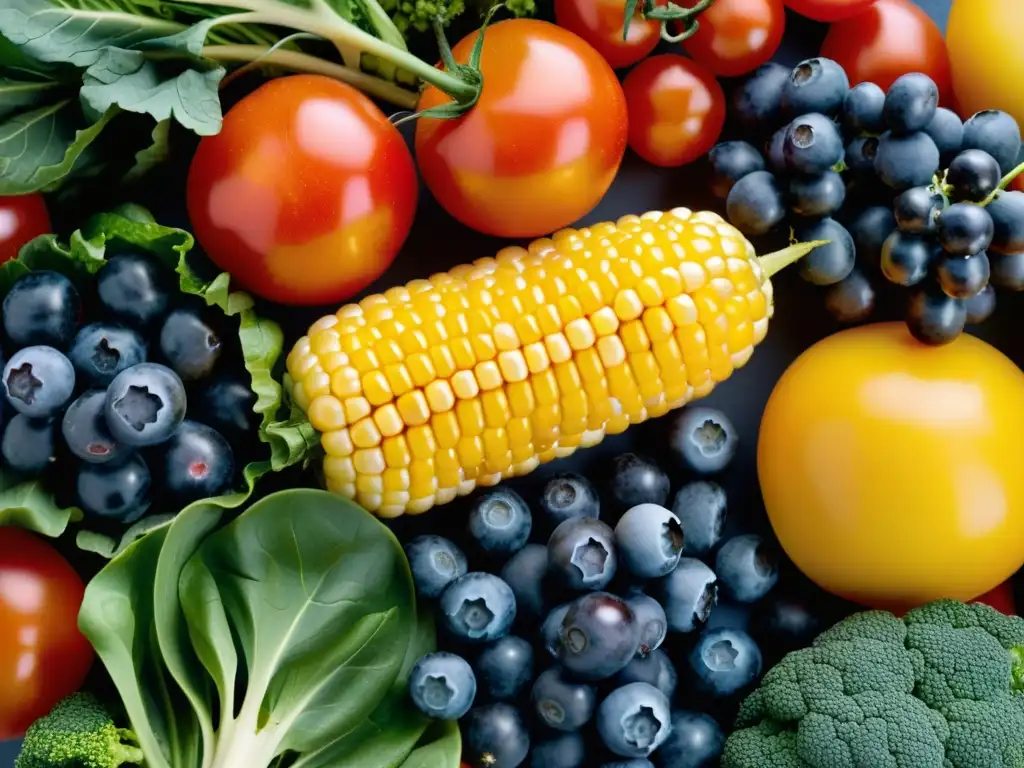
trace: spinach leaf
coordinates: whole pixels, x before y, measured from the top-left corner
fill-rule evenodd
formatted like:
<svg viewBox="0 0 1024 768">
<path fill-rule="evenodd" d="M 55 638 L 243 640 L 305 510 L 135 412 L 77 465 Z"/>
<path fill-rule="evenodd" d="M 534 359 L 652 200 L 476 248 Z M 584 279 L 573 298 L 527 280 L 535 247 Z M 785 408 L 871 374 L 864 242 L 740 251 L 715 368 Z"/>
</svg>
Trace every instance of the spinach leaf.
<svg viewBox="0 0 1024 768">
<path fill-rule="evenodd" d="M 461 735 L 457 723 L 450 721 L 434 723 L 424 735 L 422 742 L 398 768 L 443 768 L 447 766 L 453 768 L 459 765 L 461 753 Z"/>
<path fill-rule="evenodd" d="M 26 480 L 17 476 L 4 466 L 0 471 L 0 526 L 11 526 L 24 528 L 51 537 L 58 537 L 63 534 L 70 522 L 79 520 L 83 517 L 81 510 L 75 507 L 62 507 L 58 505 L 39 479 Z"/>
</svg>

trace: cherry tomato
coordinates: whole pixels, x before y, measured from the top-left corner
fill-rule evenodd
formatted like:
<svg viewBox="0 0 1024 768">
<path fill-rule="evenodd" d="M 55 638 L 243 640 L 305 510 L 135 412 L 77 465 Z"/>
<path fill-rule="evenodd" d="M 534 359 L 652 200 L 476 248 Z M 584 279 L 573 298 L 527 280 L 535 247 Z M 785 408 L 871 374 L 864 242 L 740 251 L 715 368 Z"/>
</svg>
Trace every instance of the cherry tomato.
<svg viewBox="0 0 1024 768">
<path fill-rule="evenodd" d="M 832 22 L 854 16 L 870 7 L 876 0 L 784 0 L 786 6 L 799 14 L 817 21 L 826 22 Z"/>
<path fill-rule="evenodd" d="M 931 18 L 910 0 L 878 0 L 875 4 L 863 13 L 832 25 L 822 45 L 821 55 L 835 60 L 846 70 L 851 84 L 870 81 L 887 90 L 894 80 L 907 72 L 921 72 L 931 77 L 939 87 L 941 103 L 952 105 L 950 63 L 942 33 Z"/>
<path fill-rule="evenodd" d="M 708 68 L 718 77 L 733 77 L 749 73 L 772 58 L 781 43 L 785 25 L 785 12 L 782 0 L 717 0 L 698 17 L 699 30 L 681 45 L 692 58 Z"/>
<path fill-rule="evenodd" d="M 1015 178 L 1011 183 L 1009 188 L 1015 190 L 1024 192 L 1024 172 Z"/>
<path fill-rule="evenodd" d="M 614 69 L 627 67 L 648 56 L 658 44 L 660 37 L 660 23 L 643 19 L 642 3 L 638 3 L 637 10 L 630 25 L 627 38 L 623 40 L 623 24 L 625 12 L 625 0 L 555 0 L 554 11 L 558 25 L 578 35 L 596 49 Z M 657 4 L 664 4 L 663 0 Z"/>
<path fill-rule="evenodd" d="M 548 22 L 515 18 L 487 28 L 480 62 L 485 82 L 479 101 L 465 116 L 452 120 L 422 118 L 416 122 L 416 159 L 426 185 L 446 211 L 464 224 L 483 233 L 510 238 L 538 237 L 565 227 L 591 211 L 613 182 L 625 151 L 627 139 L 627 113 L 621 86 L 609 64 L 581 38 Z M 425 88 L 419 104 L 423 110 L 450 100 L 434 87 Z M 452 49 L 457 62 L 466 62 L 477 37 L 474 31 Z"/>
<path fill-rule="evenodd" d="M 81 687 L 93 660 L 93 648 L 78 629 L 77 618 L 84 593 L 84 583 L 67 562 L 52 546 L 26 531 L 9 527 L 0 527 L 0 741 L 20 737 L 31 722 L 48 713 L 58 701 Z"/>
<path fill-rule="evenodd" d="M 1006 615 L 1016 615 L 1016 608 L 1012 584 L 1009 580 L 988 592 L 976 598 L 972 601 L 988 605 Z"/>
<path fill-rule="evenodd" d="M 335 304 L 353 296 L 386 271 L 408 235 L 416 210 L 418 183 L 409 149 L 396 128 L 368 98 L 350 86 L 323 76 L 299 75 L 272 80 L 244 98 L 227 113 L 220 134 L 203 138 L 191 164 L 187 190 L 188 211 L 198 240 L 212 260 L 246 290 L 272 301 L 295 305 Z"/>
<path fill-rule="evenodd" d="M 809 578 L 833 593 L 872 607 L 914 606 L 942 597 L 970 600 L 1007 580 L 1024 562 L 1024 487 L 1019 468 L 1024 465 L 1024 372 L 992 346 L 966 333 L 945 347 L 930 347 L 916 342 L 901 323 L 881 323 L 840 332 L 812 346 L 791 365 L 775 387 L 762 418 L 757 451 L 758 474 L 769 519 L 787 555 Z"/>
<path fill-rule="evenodd" d="M 956 95 L 965 116 L 987 109 L 1001 109 L 1012 115 L 1024 126 L 1024 89 L 1020 87 L 1019 76 L 1024 70 L 1024 48 L 1021 44 L 1021 32 L 1024 28 L 1024 5 L 1018 0 L 955 0 L 950 13 L 946 34 Z"/>
<path fill-rule="evenodd" d="M 49 216 L 42 196 L 37 193 L 22 196 L 0 197 L 0 263 L 16 258 L 21 248 L 28 242 L 39 235 L 47 234 L 52 231 Z"/>
<path fill-rule="evenodd" d="M 721 133 L 726 117 L 725 96 L 713 73 L 690 59 L 674 54 L 664 54 L 646 59 L 634 68 L 623 82 L 629 118 L 629 147 L 647 161 L 658 166 L 679 166 L 692 162 L 706 153 L 715 145 Z"/>
</svg>

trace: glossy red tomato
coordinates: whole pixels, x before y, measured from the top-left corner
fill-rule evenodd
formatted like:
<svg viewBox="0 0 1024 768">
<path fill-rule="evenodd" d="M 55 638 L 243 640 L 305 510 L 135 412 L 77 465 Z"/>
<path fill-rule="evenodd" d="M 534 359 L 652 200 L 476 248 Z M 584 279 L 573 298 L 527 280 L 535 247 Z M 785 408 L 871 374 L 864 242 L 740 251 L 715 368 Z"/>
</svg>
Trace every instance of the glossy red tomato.
<svg viewBox="0 0 1024 768">
<path fill-rule="evenodd" d="M 52 546 L 28 532 L 10 527 L 0 527 L 0 741 L 20 737 L 31 722 L 47 713 L 59 700 L 80 688 L 92 663 L 93 648 L 77 628 L 77 617 L 84 594 L 83 582 L 67 562 Z"/>
<path fill-rule="evenodd" d="M 717 0 L 698 17 L 699 30 L 682 44 L 688 54 L 719 77 L 733 77 L 748 73 L 770 60 L 780 45 L 785 27 L 785 12 L 782 0 Z"/>
<path fill-rule="evenodd" d="M 455 120 L 424 118 L 416 121 L 416 160 L 427 186 L 446 211 L 467 226 L 484 233 L 509 238 L 525 238 L 545 235 L 571 224 L 593 208 L 611 185 L 625 152 L 627 137 L 627 112 L 621 86 L 609 64 L 579 36 L 549 23 L 526 18 L 499 22 L 486 30 L 481 62 L 484 84 L 479 101 L 468 113 Z M 434 87 L 426 87 L 420 101 L 421 110 L 446 102 L 450 99 Z M 476 39 L 476 31 L 458 43 L 453 50 L 456 61 L 466 62 Z"/>
<path fill-rule="evenodd" d="M 271 80 L 230 109 L 219 134 L 203 138 L 191 164 L 187 192 L 188 211 L 198 240 L 214 262 L 250 292 L 276 302 L 297 305 L 335 304 L 358 293 L 387 269 L 408 235 L 416 210 L 418 183 L 409 149 L 397 130 L 368 98 L 353 88 L 325 76 L 299 75 Z"/>
<path fill-rule="evenodd" d="M 37 236 L 51 232 L 51 224 L 43 197 L 39 193 L 20 196 L 0 197 L 0 263 L 16 258 L 21 248 L 28 242 Z"/>
<path fill-rule="evenodd" d="M 818 21 L 831 22 L 851 17 L 869 8 L 876 0 L 784 0 L 786 6 L 799 14 Z"/>
<path fill-rule="evenodd" d="M 1010 189 L 1016 190 L 1024 192 L 1024 172 L 1016 177 L 1010 185 Z"/>
<path fill-rule="evenodd" d="M 629 118 L 629 147 L 647 161 L 658 166 L 680 166 L 694 161 L 709 151 L 717 141 L 724 125 L 726 115 L 725 96 L 713 73 L 690 59 L 674 54 L 663 54 L 646 59 L 634 68 L 623 82 Z"/>
<path fill-rule="evenodd" d="M 941 102 L 947 106 L 952 103 L 951 70 L 943 34 L 932 19 L 916 5 L 908 0 L 878 0 L 867 11 L 832 25 L 822 45 L 821 55 L 835 60 L 844 67 L 852 85 L 870 80 L 886 90 L 896 78 L 908 72 L 920 72 L 928 75 L 938 84 Z"/>
<path fill-rule="evenodd" d="M 614 69 L 627 67 L 648 56 L 657 45 L 660 38 L 660 23 L 643 19 L 642 11 L 643 3 L 639 3 L 625 40 L 623 34 L 623 24 L 625 12 L 625 0 L 555 0 L 554 7 L 555 17 L 558 25 L 578 35 L 596 49 Z"/>
<path fill-rule="evenodd" d="M 1012 584 L 1008 580 L 973 601 L 989 605 L 1004 614 L 1009 615 L 1016 615 L 1016 609 Z"/>
</svg>

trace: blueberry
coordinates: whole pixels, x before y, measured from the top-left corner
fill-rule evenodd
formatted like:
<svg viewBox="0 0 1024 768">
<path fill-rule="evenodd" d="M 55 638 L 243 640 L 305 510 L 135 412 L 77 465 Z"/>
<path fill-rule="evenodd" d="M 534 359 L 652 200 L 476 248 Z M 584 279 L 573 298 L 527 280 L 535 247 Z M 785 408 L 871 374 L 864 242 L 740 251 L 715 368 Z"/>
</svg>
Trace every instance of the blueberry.
<svg viewBox="0 0 1024 768">
<path fill-rule="evenodd" d="M 582 768 L 585 762 L 586 752 L 585 741 L 580 733 L 565 733 L 535 745 L 531 752 L 531 768 Z"/>
<path fill-rule="evenodd" d="M 955 113 L 948 109 L 939 107 L 929 124 L 924 130 L 933 140 L 940 153 L 940 163 L 945 167 L 961 149 L 963 141 L 963 123 Z"/>
<path fill-rule="evenodd" d="M 906 324 L 914 338 L 928 345 L 940 345 L 952 341 L 962 333 L 966 320 L 966 311 L 963 301 L 951 298 L 936 287 L 926 286 L 912 294 L 908 306 Z"/>
<path fill-rule="evenodd" d="M 721 588 L 727 596 L 738 602 L 745 603 L 755 602 L 767 594 L 778 581 L 778 553 L 758 535 L 748 534 L 734 537 L 726 541 L 716 554 L 715 569 Z"/>
<path fill-rule="evenodd" d="M 671 732 L 654 757 L 661 768 L 711 768 L 724 749 L 725 735 L 715 719 L 706 714 L 683 710 L 676 710 L 671 713 Z"/>
<path fill-rule="evenodd" d="M 413 702 L 420 711 L 429 717 L 445 720 L 455 720 L 461 718 L 470 708 L 476 695 L 477 683 L 470 665 L 462 657 L 446 652 L 434 652 L 423 657 L 414 665 L 409 678 L 409 691 Z"/>
<path fill-rule="evenodd" d="M 568 587 L 574 589 L 601 589 L 611 581 L 617 569 L 617 556 L 612 529 L 602 521 L 591 518 L 570 518 L 559 525 L 552 534 L 547 544 L 549 569 Z"/>
<path fill-rule="evenodd" d="M 918 186 L 909 189 L 901 193 L 894 201 L 893 210 L 897 225 L 903 233 L 918 235 L 935 233 L 937 218 L 945 204 L 942 196 L 923 186 Z"/>
<path fill-rule="evenodd" d="M 783 85 L 781 102 L 783 113 L 792 116 L 815 112 L 830 116 L 838 115 L 843 106 L 846 95 L 850 87 L 846 73 L 838 63 L 830 59 L 818 57 L 803 61 L 794 68 Z"/>
<path fill-rule="evenodd" d="M 642 503 L 664 504 L 668 497 L 670 485 L 668 476 L 656 463 L 647 458 L 632 453 L 620 454 L 613 462 L 611 482 L 611 493 L 618 505 L 627 509 Z"/>
<path fill-rule="evenodd" d="M 122 254 L 112 257 L 98 274 L 97 283 L 100 300 L 110 313 L 127 324 L 138 327 L 148 327 L 165 315 L 171 290 L 170 271 L 149 257 L 137 254 Z"/>
<path fill-rule="evenodd" d="M 129 524 L 143 516 L 150 504 L 149 493 L 151 485 L 151 475 L 148 467 L 141 457 L 134 453 L 126 461 L 115 464 L 83 464 L 79 469 L 76 482 L 77 495 L 80 506 L 87 515 L 110 519 L 123 524 Z"/>
<path fill-rule="evenodd" d="M 647 683 L 657 688 L 671 700 L 674 695 L 678 682 L 678 674 L 668 654 L 663 649 L 657 649 L 644 656 L 638 655 L 627 664 L 615 677 L 616 685 L 623 685 L 636 682 Z"/>
<path fill-rule="evenodd" d="M 1001 192 L 986 208 L 993 222 L 993 237 L 989 247 L 991 251 L 1002 254 L 1024 252 L 1024 192 L 1019 191 Z"/>
<path fill-rule="evenodd" d="M 16 280 L 4 298 L 2 306 L 3 328 L 8 338 L 17 347 L 37 346 L 41 345 L 66 349 L 74 335 L 81 304 L 78 293 L 69 279 L 63 275 L 54 271 L 40 270 L 26 274 Z"/>
<path fill-rule="evenodd" d="M 824 218 L 819 221 L 808 223 L 796 228 L 795 233 L 800 242 L 827 241 L 825 245 L 818 246 L 798 262 L 799 275 L 806 281 L 814 285 L 823 286 L 834 285 L 847 277 L 853 271 L 856 261 L 856 246 L 849 232 L 843 225 L 831 218 Z"/>
<path fill-rule="evenodd" d="M 841 176 L 834 171 L 829 170 L 822 174 L 811 176 L 797 176 L 790 180 L 789 188 L 790 208 L 793 213 L 808 218 L 819 218 L 829 216 L 841 209 L 845 200 L 846 188 Z"/>
<path fill-rule="evenodd" d="M 974 325 L 981 324 L 991 316 L 995 309 L 996 305 L 996 293 L 991 283 L 987 285 L 978 293 L 964 302 L 966 317 L 966 324 Z"/>
<path fill-rule="evenodd" d="M 680 558 L 684 540 L 683 529 L 678 518 L 667 509 L 659 505 L 646 503 L 632 507 L 621 517 L 614 530 L 616 548 L 624 566 L 634 575 L 643 579 L 662 577 L 675 568 Z"/>
<path fill-rule="evenodd" d="M 598 518 L 600 510 L 599 495 L 593 485 L 585 478 L 576 474 L 564 473 L 553 476 L 544 487 L 539 502 L 540 509 L 557 525 L 568 519 L 576 517 L 585 517 Z"/>
<path fill-rule="evenodd" d="M 726 203 L 728 220 L 745 235 L 764 235 L 784 220 L 786 208 L 781 188 L 773 175 L 767 171 L 756 171 L 746 175 L 735 183 L 729 192 Z"/>
<path fill-rule="evenodd" d="M 65 406 L 72 396 L 75 384 L 74 368 L 68 359 L 55 348 L 47 346 L 31 346 L 19 350 L 8 360 L 3 372 L 3 386 L 8 402 L 20 413 L 33 418 L 45 418 L 53 416 Z"/>
<path fill-rule="evenodd" d="M 780 123 L 782 94 L 784 85 L 790 76 L 790 70 L 779 64 L 770 62 L 760 66 L 733 90 L 730 99 L 729 118 L 748 132 L 760 132 L 766 126 L 774 125 Z"/>
<path fill-rule="evenodd" d="M 447 539 L 434 535 L 421 535 L 406 543 L 405 550 L 417 592 L 420 596 L 428 599 L 438 597 L 448 585 L 467 572 L 467 560 L 463 552 L 453 543 Z"/>
<path fill-rule="evenodd" d="M 95 323 L 83 328 L 74 339 L 68 356 L 75 368 L 79 381 L 89 387 L 107 387 L 117 374 L 130 367 L 146 361 L 147 357 L 146 343 L 134 330 L 115 325 Z"/>
<path fill-rule="evenodd" d="M 579 679 L 596 680 L 608 678 L 624 668 L 638 651 L 641 639 L 641 628 L 633 611 L 622 599 L 608 593 L 599 592 L 585 595 L 572 602 L 563 620 L 560 640 L 557 649 L 557 658 L 567 670 Z"/>
<path fill-rule="evenodd" d="M 883 133 L 879 140 L 875 161 L 875 172 L 882 181 L 891 188 L 900 191 L 913 187 L 928 185 L 939 168 L 940 164 L 939 151 L 934 142 L 926 133 L 918 131 L 904 136 L 896 136 L 889 132 Z"/>
<path fill-rule="evenodd" d="M 532 526 L 532 517 L 529 509 L 524 500 L 513 491 L 505 488 L 498 488 L 477 498 L 471 508 L 468 521 L 468 536 L 483 552 L 500 555 L 509 555 L 521 549 L 527 542 Z"/>
<path fill-rule="evenodd" d="M 487 645 L 477 657 L 474 668 L 480 690 L 492 698 L 498 700 L 507 700 L 515 698 L 533 678 L 534 662 L 533 646 L 524 639 L 516 636 L 508 635 Z"/>
<path fill-rule="evenodd" d="M 885 130 L 883 111 L 886 94 L 876 83 L 864 82 L 853 86 L 844 96 L 842 112 L 842 125 L 848 135 L 855 136 L 862 133 L 879 134 Z"/>
<path fill-rule="evenodd" d="M 1002 289 L 1017 292 L 1024 291 L 1024 251 L 1010 254 L 993 254 L 990 258 L 991 273 L 990 278 L 991 284 Z"/>
<path fill-rule="evenodd" d="M 644 657 L 661 646 L 665 639 L 667 631 L 667 619 L 664 609 L 658 601 L 651 597 L 642 593 L 635 593 L 626 599 L 627 604 L 633 612 L 640 627 L 640 644 L 638 650 L 638 655 Z"/>
<path fill-rule="evenodd" d="M 723 471 L 735 456 L 738 446 L 738 437 L 733 425 L 723 413 L 717 410 L 698 406 L 692 406 L 683 410 L 676 419 L 673 425 L 670 440 L 670 447 L 688 469 L 696 473 L 705 475 Z"/>
<path fill-rule="evenodd" d="M 517 614 L 522 621 L 536 622 L 543 616 L 545 605 L 544 582 L 548 567 L 548 548 L 540 544 L 528 544 L 512 556 L 501 570 L 500 576 L 511 588 L 516 598 Z"/>
<path fill-rule="evenodd" d="M 751 145 L 743 141 L 730 141 L 720 143 L 713 147 L 708 155 L 711 171 L 710 185 L 712 194 L 721 199 L 727 199 L 728 195 L 735 183 L 748 174 L 765 169 L 765 161 L 761 154 Z"/>
<path fill-rule="evenodd" d="M 223 343 L 218 334 L 204 318 L 201 313 L 191 308 L 177 308 L 171 312 L 163 323 L 159 335 L 159 346 L 162 356 L 183 381 L 194 381 L 202 379 L 210 375 L 222 353 Z"/>
<path fill-rule="evenodd" d="M 660 690 L 646 683 L 639 682 L 625 685 L 614 690 L 600 703 L 597 714 L 597 730 L 606 747 L 617 755 L 625 757 L 646 757 L 658 748 L 668 736 L 671 728 L 669 699 Z"/>
<path fill-rule="evenodd" d="M 179 427 L 184 419 L 186 408 L 186 394 L 180 378 L 170 369 L 162 365 L 153 363 L 143 363 L 127 369 L 117 375 L 107 390 L 106 416 L 111 433 L 117 441 L 133 446 L 148 446 L 161 443 L 169 439 Z"/>
<path fill-rule="evenodd" d="M 764 155 L 768 163 L 768 169 L 775 174 L 783 174 L 788 172 L 784 151 L 787 126 L 777 129 L 766 143 L 765 148 Z"/>
<path fill-rule="evenodd" d="M 560 668 L 554 667 L 540 674 L 533 685 L 531 697 L 534 710 L 539 719 L 550 728 L 561 731 L 577 731 L 592 718 L 596 704 L 596 693 L 591 685 L 570 680 Z"/>
<path fill-rule="evenodd" d="M 701 693 L 722 697 L 729 696 L 751 684 L 761 674 L 762 656 L 759 648 L 750 636 L 744 632 L 732 629 L 715 629 L 704 632 L 688 657 L 689 668 L 693 674 L 696 688 Z"/>
<path fill-rule="evenodd" d="M 955 203 L 941 212 L 937 220 L 937 234 L 938 242 L 946 252 L 954 255 L 967 256 L 980 252 L 988 248 L 994 236 L 994 222 L 986 209 L 970 203 Z"/>
<path fill-rule="evenodd" d="M 897 285 L 910 286 L 918 284 L 926 277 L 931 266 L 937 257 L 937 249 L 931 240 L 921 236 L 905 234 L 901 231 L 896 231 L 889 236 L 883 245 L 881 265 L 882 272 L 889 281 Z"/>
<path fill-rule="evenodd" d="M 505 703 L 496 703 L 472 708 L 460 724 L 462 739 L 462 759 L 473 768 L 516 768 L 524 762 L 530 749 L 529 733 L 518 709 Z"/>
<path fill-rule="evenodd" d="M 106 391 L 102 389 L 93 389 L 85 392 L 72 403 L 64 414 L 61 427 L 64 440 L 73 455 L 86 462 L 100 464 L 120 461 L 128 455 L 129 449 L 115 440 L 110 433 L 105 416 Z"/>
<path fill-rule="evenodd" d="M 856 269 L 842 281 L 829 287 L 825 296 L 825 306 L 829 313 L 838 321 L 842 323 L 857 323 L 866 320 L 873 314 L 876 303 L 876 292 L 869 279 L 860 271 Z"/>
<path fill-rule="evenodd" d="M 163 487 L 175 501 L 181 504 L 186 504 L 201 498 L 215 497 L 229 491 L 233 480 L 235 468 L 233 452 L 227 440 L 214 429 L 198 422 L 185 419 L 166 444 L 163 453 Z"/>
<path fill-rule="evenodd" d="M 894 135 L 904 135 L 923 130 L 928 127 L 935 115 L 938 105 L 939 95 L 938 88 L 934 81 L 926 75 L 918 73 L 910 73 L 897 78 L 890 87 L 885 97 L 883 112 L 885 122 Z"/>
<path fill-rule="evenodd" d="M 806 603 L 789 597 L 781 597 L 777 599 L 764 601 L 756 609 L 753 623 L 755 634 L 762 644 L 783 653 L 808 646 L 824 627 L 821 618 L 810 609 Z"/>
<path fill-rule="evenodd" d="M 1001 174 L 998 162 L 989 154 L 981 150 L 968 149 L 961 152 L 953 159 L 946 172 L 946 182 L 951 188 L 953 199 L 980 202 L 986 199 L 1001 183 Z"/>
<path fill-rule="evenodd" d="M 39 475 L 55 460 L 56 445 L 54 420 L 50 419 L 35 419 L 19 413 L 12 417 L 5 428 L 2 440 L 2 456 L 7 465 L 14 471 L 28 475 Z"/>
<path fill-rule="evenodd" d="M 514 595 L 510 587 L 496 575 L 480 572 L 470 572 L 456 579 L 443 592 L 440 599 L 441 620 L 446 630 L 459 639 L 476 642 L 485 642 L 497 639 L 507 634 L 515 618 L 516 604 Z"/>
<path fill-rule="evenodd" d="M 809 113 L 794 119 L 787 129 L 783 150 L 788 168 L 793 171 L 806 174 L 819 174 L 831 169 L 843 159 L 844 149 L 842 138 L 836 125 L 826 116 L 816 113 Z"/>
<path fill-rule="evenodd" d="M 854 175 L 862 176 L 873 175 L 875 171 L 875 163 L 880 139 L 874 136 L 861 136 L 853 139 L 846 145 L 844 156 L 847 169 Z"/>
<path fill-rule="evenodd" d="M 883 244 L 887 238 L 897 226 L 893 213 L 892 207 L 875 205 L 864 209 L 854 219 L 850 224 L 848 230 L 853 238 L 858 260 L 865 265 L 879 267 Z"/>
<path fill-rule="evenodd" d="M 1016 166 L 1022 143 L 1020 127 L 1012 116 L 1005 112 L 997 110 L 987 110 L 975 114 L 967 120 L 963 127 L 962 149 L 980 149 L 991 155 L 999 164 L 1002 173 L 1007 174 Z"/>
<path fill-rule="evenodd" d="M 940 287 L 946 295 L 956 299 L 970 299 L 982 291 L 988 284 L 990 277 L 990 263 L 986 254 L 982 252 L 967 257 L 944 254 L 938 263 L 936 273 Z"/>
<path fill-rule="evenodd" d="M 673 501 L 672 510 L 680 521 L 684 534 L 683 555 L 702 555 L 714 548 L 721 538 L 726 518 L 727 500 L 725 491 L 717 483 L 706 481 L 695 481 L 683 486 L 677 493 Z"/>
<path fill-rule="evenodd" d="M 561 642 L 564 620 L 572 604 L 571 602 L 557 606 L 548 613 L 542 624 L 540 633 L 542 643 L 545 649 L 553 658 L 557 658 Z"/>
<path fill-rule="evenodd" d="M 240 438 L 252 433 L 258 428 L 259 420 L 253 409 L 256 403 L 257 397 L 250 384 L 237 377 L 229 375 L 214 379 L 199 392 L 195 401 L 197 413 L 202 421 L 213 427 L 230 439 Z"/>
<path fill-rule="evenodd" d="M 717 578 L 714 572 L 702 562 L 694 558 L 682 558 L 674 571 L 662 579 L 654 586 L 655 594 L 665 608 L 669 629 L 676 632 L 687 633 L 695 630 L 706 622 L 717 600 Z"/>
</svg>

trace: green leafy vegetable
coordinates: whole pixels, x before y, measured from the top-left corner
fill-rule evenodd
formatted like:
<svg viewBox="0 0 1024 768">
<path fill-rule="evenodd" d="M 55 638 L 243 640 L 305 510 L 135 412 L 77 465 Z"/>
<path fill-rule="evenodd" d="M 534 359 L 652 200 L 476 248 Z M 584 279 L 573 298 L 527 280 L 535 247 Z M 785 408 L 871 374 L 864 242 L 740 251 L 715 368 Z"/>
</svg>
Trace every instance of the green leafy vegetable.
<svg viewBox="0 0 1024 768">
<path fill-rule="evenodd" d="M 435 647 L 430 618 L 417 618 L 412 578 L 400 544 L 385 526 L 355 504 L 322 490 L 298 489 L 275 493 L 257 502 L 220 530 L 222 507 L 203 501 L 189 506 L 170 522 L 127 546 L 88 584 L 79 619 L 80 628 L 96 649 L 118 690 L 148 768 L 265 768 L 282 757 L 297 768 L 416 768 L 457 768 L 460 759 L 457 727 L 431 728 L 409 703 L 406 688 L 409 671 L 418 658 Z"/>
<path fill-rule="evenodd" d="M 38 237 L 25 246 L 18 259 L 0 265 L 0 301 L 17 278 L 35 268 L 57 270 L 79 284 L 86 282 L 105 264 L 108 257 L 126 249 L 152 254 L 177 273 L 181 292 L 203 298 L 205 303 L 239 320 L 239 337 L 244 363 L 257 399 L 253 410 L 262 417 L 258 436 L 268 447 L 268 459 L 251 463 L 243 469 L 244 487 L 239 491 L 216 499 L 218 505 L 236 508 L 248 498 L 258 478 L 270 471 L 277 471 L 304 459 L 316 437 L 299 419 L 278 421 L 283 399 L 282 388 L 271 373 L 282 353 L 283 337 L 279 325 L 257 314 L 248 294 L 230 290 L 230 277 L 224 272 L 210 281 L 200 278 L 189 258 L 194 242 L 189 232 L 157 224 L 147 210 L 127 205 L 114 212 L 96 216 L 64 243 L 52 235 Z M 7 471 L 0 472 L 0 524 L 18 525 L 48 536 L 60 536 L 71 520 L 82 518 L 78 509 L 62 509 L 39 479 L 21 483 Z M 87 532 L 81 532 L 78 539 L 85 549 L 109 556 L 131 541 L 132 532 L 121 547 L 109 539 Z M 142 522 L 143 530 L 151 523 Z"/>
</svg>

